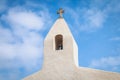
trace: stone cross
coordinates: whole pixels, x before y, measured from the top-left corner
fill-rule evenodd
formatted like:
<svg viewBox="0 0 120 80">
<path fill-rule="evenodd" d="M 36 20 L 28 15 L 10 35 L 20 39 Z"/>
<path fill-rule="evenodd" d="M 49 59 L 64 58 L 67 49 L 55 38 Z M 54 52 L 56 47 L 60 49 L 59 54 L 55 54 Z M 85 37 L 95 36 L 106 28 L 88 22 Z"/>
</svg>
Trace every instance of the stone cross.
<svg viewBox="0 0 120 80">
<path fill-rule="evenodd" d="M 61 7 L 57 12 L 58 15 L 59 13 L 59 17 L 62 18 L 63 17 L 62 13 L 63 15 L 64 11 Z"/>
</svg>

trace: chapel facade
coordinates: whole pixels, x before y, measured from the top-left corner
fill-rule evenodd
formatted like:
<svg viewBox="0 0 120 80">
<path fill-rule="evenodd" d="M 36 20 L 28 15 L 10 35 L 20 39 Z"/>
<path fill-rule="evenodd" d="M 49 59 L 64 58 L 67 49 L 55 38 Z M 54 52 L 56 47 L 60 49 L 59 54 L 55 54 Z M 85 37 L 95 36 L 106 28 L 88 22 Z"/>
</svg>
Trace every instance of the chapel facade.
<svg viewBox="0 0 120 80">
<path fill-rule="evenodd" d="M 92 69 L 83 67 L 79 67 L 78 62 L 78 48 L 76 43 L 68 26 L 62 15 L 63 12 L 65 12 L 61 9 L 56 13 L 60 14 L 59 18 L 56 21 L 48 33 L 44 41 L 44 60 L 43 65 L 41 70 L 23 79 L 24 80 L 120 80 L 120 74 L 118 73 L 113 72 L 109 72 L 101 70 Z"/>
</svg>

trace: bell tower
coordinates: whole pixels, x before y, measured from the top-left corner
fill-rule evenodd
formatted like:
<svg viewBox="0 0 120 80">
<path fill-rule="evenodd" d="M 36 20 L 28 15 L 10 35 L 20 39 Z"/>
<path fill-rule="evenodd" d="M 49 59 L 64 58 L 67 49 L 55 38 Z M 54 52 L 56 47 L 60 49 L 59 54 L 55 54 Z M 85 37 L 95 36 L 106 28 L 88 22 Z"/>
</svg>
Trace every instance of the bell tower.
<svg viewBox="0 0 120 80">
<path fill-rule="evenodd" d="M 49 67 L 53 68 L 51 67 L 60 68 L 61 70 L 63 69 L 64 71 L 65 66 L 69 66 L 68 68 L 75 66 L 77 67 L 78 65 L 78 50 L 77 45 L 72 35 L 71 31 L 70 31 L 68 26 L 62 15 L 64 12 L 65 11 L 60 8 L 57 12 L 58 15 L 59 13 L 59 17 L 54 24 L 48 33 L 44 41 L 44 56 L 43 69 L 48 67 L 51 68 Z"/>
<path fill-rule="evenodd" d="M 73 37 L 69 28 L 62 15 L 64 12 L 64 10 L 60 9 L 59 9 L 57 13 L 58 15 L 59 13 L 59 17 L 54 24 L 48 33 L 44 41 L 44 58 L 43 65 L 41 70 L 23 79 L 26 80 L 116 80 L 120 79 L 120 74 L 118 73 L 109 72 L 101 70 L 91 69 L 90 68 L 78 67 L 78 50 L 77 45 Z"/>
</svg>

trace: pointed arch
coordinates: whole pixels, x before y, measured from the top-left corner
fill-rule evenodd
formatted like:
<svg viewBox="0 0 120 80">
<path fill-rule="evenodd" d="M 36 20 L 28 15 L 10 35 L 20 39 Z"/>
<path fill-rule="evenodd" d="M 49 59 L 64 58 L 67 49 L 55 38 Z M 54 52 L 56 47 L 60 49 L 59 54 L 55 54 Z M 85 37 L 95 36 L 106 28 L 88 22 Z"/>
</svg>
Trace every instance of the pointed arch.
<svg viewBox="0 0 120 80">
<path fill-rule="evenodd" d="M 63 48 L 63 36 L 60 34 L 59 34 L 55 36 L 55 50 L 62 50 Z"/>
</svg>

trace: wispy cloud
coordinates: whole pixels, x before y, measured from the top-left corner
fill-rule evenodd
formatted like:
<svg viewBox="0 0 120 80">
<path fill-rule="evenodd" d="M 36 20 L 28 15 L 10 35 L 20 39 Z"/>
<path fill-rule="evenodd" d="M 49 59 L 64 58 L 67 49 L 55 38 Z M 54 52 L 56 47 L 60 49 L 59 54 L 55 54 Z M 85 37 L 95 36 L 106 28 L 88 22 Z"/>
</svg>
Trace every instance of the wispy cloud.
<svg viewBox="0 0 120 80">
<path fill-rule="evenodd" d="M 106 2 L 108 3 L 105 10 L 107 11 L 105 12 L 114 13 L 119 13 L 120 11 L 120 1 L 118 0 L 113 0 L 109 1 L 109 0 Z"/>
<path fill-rule="evenodd" d="M 20 74 L 24 73 L 24 71 L 32 71 L 33 67 L 35 69 L 40 68 L 42 61 L 42 57 L 43 49 L 42 51 L 43 43 L 43 36 L 38 32 L 44 30 L 46 25 L 49 24 L 50 18 L 50 16 L 48 10 L 45 8 L 42 10 L 38 12 L 34 12 L 25 8 L 26 7 L 13 7 L 15 8 L 10 8 L 7 13 L 1 16 L 1 21 L 8 25 L 9 25 L 10 28 L 8 28 L 4 25 L 1 24 L 0 27 L 0 63 L 1 67 L 0 65 L 0 79 L 2 80 L 6 80 L 8 79 L 11 80 L 17 80 L 21 78 Z M 5 70 L 7 70 L 7 73 L 5 73 Z M 22 68 L 23 72 L 20 71 Z M 23 76 L 27 74 L 22 75 Z M 6 76 L 8 78 L 6 79 Z M 47 17 L 48 15 L 49 17 Z M 44 13 L 46 14 L 43 14 Z M 11 75 L 12 74 L 14 75 Z"/>
<path fill-rule="evenodd" d="M 116 13 L 120 12 L 120 6 L 118 2 L 120 1 L 116 0 L 112 1 L 107 0 L 103 1 L 99 0 L 91 0 L 89 6 L 89 8 L 85 8 L 87 7 L 83 8 L 79 7 L 79 6 L 73 9 L 66 7 L 67 14 L 70 15 L 71 20 L 75 21 L 73 22 L 75 23 L 71 25 L 76 26 L 77 29 L 81 31 L 88 32 L 93 32 L 98 30 L 99 29 L 103 28 L 105 23 L 107 22 L 108 17 L 110 17 L 109 15 L 112 13 Z"/>
<path fill-rule="evenodd" d="M 84 31 L 91 32 L 101 28 L 102 26 L 103 28 L 103 23 L 104 23 L 106 19 L 106 15 L 103 11 L 96 9 L 84 9 L 80 10 L 80 8 L 75 9 L 77 10 L 71 10 L 73 9 L 66 8 L 68 12 L 72 17 L 70 18 L 74 19 L 74 24 L 72 24 L 77 26 L 77 27 L 80 31 Z"/>
<path fill-rule="evenodd" d="M 4 11 L 8 8 L 7 4 L 7 0 L 1 0 L 0 3 L 0 13 Z"/>
<path fill-rule="evenodd" d="M 119 71 L 120 63 L 120 56 L 116 56 L 114 57 L 105 57 L 95 60 L 94 60 L 90 63 L 89 67 L 93 68 L 97 68 L 105 70 L 108 70 L 106 69 L 113 71 Z"/>
<path fill-rule="evenodd" d="M 84 21 L 83 25 L 81 22 L 80 30 L 85 31 L 90 31 L 90 32 L 101 28 L 102 26 L 103 28 L 103 24 L 105 21 L 106 16 L 105 13 L 100 10 L 88 9 L 90 10 L 87 10 L 85 11 L 83 16 L 84 20 Z"/>
<path fill-rule="evenodd" d="M 120 37 L 114 37 L 109 40 L 113 41 L 120 41 Z"/>
</svg>

